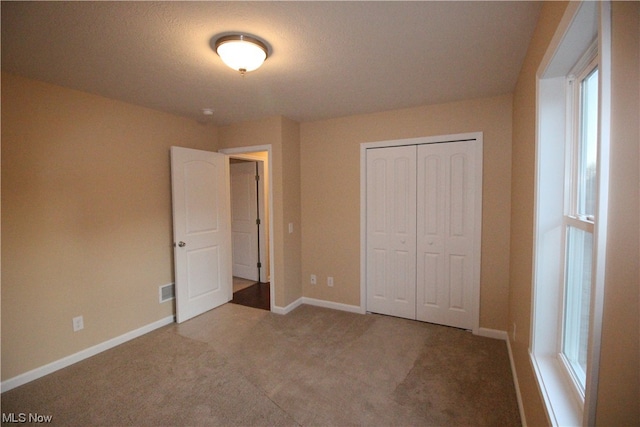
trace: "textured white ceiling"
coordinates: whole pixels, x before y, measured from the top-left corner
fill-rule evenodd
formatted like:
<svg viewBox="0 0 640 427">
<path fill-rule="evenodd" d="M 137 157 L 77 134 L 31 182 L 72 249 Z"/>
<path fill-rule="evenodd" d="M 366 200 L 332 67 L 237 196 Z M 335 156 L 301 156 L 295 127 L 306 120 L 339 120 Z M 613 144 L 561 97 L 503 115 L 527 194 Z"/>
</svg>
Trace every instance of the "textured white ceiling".
<svg viewBox="0 0 640 427">
<path fill-rule="evenodd" d="M 203 107 L 215 109 L 214 122 L 219 125 L 281 114 L 297 121 L 307 121 L 502 94 L 512 92 L 538 16 L 539 2 L 419 2 L 97 2 L 1 2 L 2 69 L 13 73 L 197 119 Z M 211 40 L 218 35 L 235 31 L 251 34 L 267 41 L 272 54 L 261 68 L 243 77 L 226 67 L 210 47 Z"/>
</svg>

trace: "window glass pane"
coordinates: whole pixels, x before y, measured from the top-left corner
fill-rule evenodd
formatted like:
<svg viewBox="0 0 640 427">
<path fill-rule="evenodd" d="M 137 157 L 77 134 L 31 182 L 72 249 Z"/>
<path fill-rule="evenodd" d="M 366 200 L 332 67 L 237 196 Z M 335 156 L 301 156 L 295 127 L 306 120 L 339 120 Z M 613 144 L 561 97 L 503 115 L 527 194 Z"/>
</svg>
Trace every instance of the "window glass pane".
<svg viewBox="0 0 640 427">
<path fill-rule="evenodd" d="M 577 179 L 578 197 L 577 214 L 592 219 L 595 214 L 596 180 L 596 173 L 598 118 L 598 70 L 594 69 L 581 83 L 580 130 L 580 136 L 578 158 L 578 174 Z"/>
<path fill-rule="evenodd" d="M 592 261 L 592 247 L 593 241 L 592 234 L 581 229 L 570 226 L 567 229 L 565 302 L 563 340 L 563 354 L 569 362 L 575 377 L 584 389 L 587 365 L 587 348 L 591 289 Z"/>
</svg>

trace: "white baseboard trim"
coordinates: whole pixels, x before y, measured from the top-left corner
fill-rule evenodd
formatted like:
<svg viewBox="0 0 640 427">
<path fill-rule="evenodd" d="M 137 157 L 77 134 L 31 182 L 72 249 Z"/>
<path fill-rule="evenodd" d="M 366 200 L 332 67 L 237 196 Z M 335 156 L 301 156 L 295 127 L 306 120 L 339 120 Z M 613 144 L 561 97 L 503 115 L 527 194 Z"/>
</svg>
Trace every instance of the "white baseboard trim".
<svg viewBox="0 0 640 427">
<path fill-rule="evenodd" d="M 514 360 L 508 333 L 505 331 L 497 330 L 486 328 L 479 328 L 476 335 L 486 337 L 503 340 L 506 341 L 510 363 L 511 370 L 513 379 L 522 426 L 525 427 L 527 426 L 522 398 Z"/>
<path fill-rule="evenodd" d="M 348 312 L 360 314 L 366 314 L 362 307 L 340 303 L 323 300 L 312 298 L 302 297 L 302 303 L 315 306 L 326 308 L 334 309 Z"/>
<path fill-rule="evenodd" d="M 298 307 L 303 304 L 302 299 L 304 298 L 298 298 L 298 299 L 291 303 L 285 307 L 276 306 L 272 306 L 271 311 L 272 312 L 276 314 L 286 315 Z"/>
<path fill-rule="evenodd" d="M 513 379 L 516 393 L 517 400 L 521 421 L 523 427 L 527 427 L 527 424 L 524 409 L 523 402 L 516 370 L 510 340 L 507 338 L 506 342 L 509 356 L 512 374 Z"/>
<path fill-rule="evenodd" d="M 329 301 L 306 297 L 301 297 L 285 307 L 273 306 L 271 312 L 277 314 L 286 315 L 301 305 L 304 304 L 320 307 L 338 310 L 360 314 L 366 314 L 362 307 Z"/>
<path fill-rule="evenodd" d="M 504 340 L 504 341 L 508 341 L 508 335 L 506 331 L 484 328 L 480 327 L 477 331 L 476 335 L 490 338 Z"/>
<path fill-rule="evenodd" d="M 63 358 L 4 381 L 0 383 L 0 391 L 4 392 L 20 386 L 78 362 L 88 358 L 157 329 L 174 322 L 174 316 L 169 316 L 157 321 L 121 335 Z"/>
</svg>

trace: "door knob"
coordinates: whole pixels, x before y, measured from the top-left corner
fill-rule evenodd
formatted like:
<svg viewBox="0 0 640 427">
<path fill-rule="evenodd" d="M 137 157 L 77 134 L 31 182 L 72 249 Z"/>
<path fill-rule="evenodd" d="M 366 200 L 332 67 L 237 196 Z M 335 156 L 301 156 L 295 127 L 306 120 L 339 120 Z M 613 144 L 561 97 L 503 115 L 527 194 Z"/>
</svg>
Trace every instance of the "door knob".
<svg viewBox="0 0 640 427">
<path fill-rule="evenodd" d="M 183 247 L 186 246 L 186 243 L 182 241 L 181 240 L 178 244 L 179 247 Z"/>
</svg>

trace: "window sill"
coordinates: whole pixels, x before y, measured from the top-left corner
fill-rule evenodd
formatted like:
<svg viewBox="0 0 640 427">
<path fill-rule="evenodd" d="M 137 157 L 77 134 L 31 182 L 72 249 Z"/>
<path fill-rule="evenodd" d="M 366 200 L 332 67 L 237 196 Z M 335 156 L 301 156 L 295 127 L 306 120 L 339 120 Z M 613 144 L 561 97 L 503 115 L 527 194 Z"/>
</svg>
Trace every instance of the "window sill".
<svg viewBox="0 0 640 427">
<path fill-rule="evenodd" d="M 562 371 L 559 360 L 552 356 L 537 356 L 530 352 L 530 358 L 547 413 L 550 423 L 554 426 L 580 426 L 582 423 L 582 404 L 578 402 L 571 384 Z"/>
</svg>

